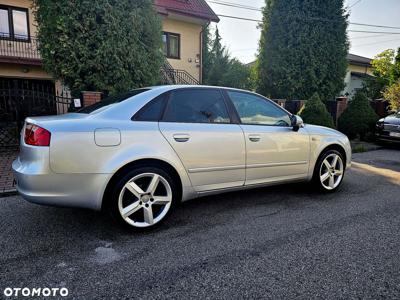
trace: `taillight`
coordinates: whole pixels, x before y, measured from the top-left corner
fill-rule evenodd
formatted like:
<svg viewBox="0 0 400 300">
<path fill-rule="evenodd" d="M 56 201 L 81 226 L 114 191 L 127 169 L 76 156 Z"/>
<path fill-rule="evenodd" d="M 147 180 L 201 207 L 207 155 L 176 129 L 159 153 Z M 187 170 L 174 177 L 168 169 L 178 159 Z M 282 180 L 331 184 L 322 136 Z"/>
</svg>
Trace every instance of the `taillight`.
<svg viewBox="0 0 400 300">
<path fill-rule="evenodd" d="M 50 144 L 51 133 L 47 130 L 39 126 L 33 124 L 27 123 L 26 122 L 24 140 L 27 145 L 38 146 L 49 146 Z"/>
</svg>

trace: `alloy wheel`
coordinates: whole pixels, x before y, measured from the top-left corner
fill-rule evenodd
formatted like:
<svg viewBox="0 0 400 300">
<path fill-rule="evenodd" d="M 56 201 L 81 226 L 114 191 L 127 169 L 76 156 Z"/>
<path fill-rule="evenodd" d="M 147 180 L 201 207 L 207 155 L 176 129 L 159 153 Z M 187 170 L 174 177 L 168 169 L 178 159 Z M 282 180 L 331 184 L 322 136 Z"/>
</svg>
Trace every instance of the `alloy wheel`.
<svg viewBox="0 0 400 300">
<path fill-rule="evenodd" d="M 336 153 L 332 153 L 325 157 L 321 165 L 320 170 L 319 177 L 320 175 L 320 181 L 323 187 L 327 190 L 333 190 L 339 186 L 341 182 L 343 177 L 344 167 L 342 158 Z"/>
<path fill-rule="evenodd" d="M 141 228 L 153 226 L 162 220 L 168 212 L 172 203 L 172 190 L 170 185 L 166 179 L 159 174 L 151 173 L 143 173 L 134 177 L 124 185 L 119 195 L 118 204 L 119 212 L 125 222 L 135 227 L 141 227 Z"/>
</svg>

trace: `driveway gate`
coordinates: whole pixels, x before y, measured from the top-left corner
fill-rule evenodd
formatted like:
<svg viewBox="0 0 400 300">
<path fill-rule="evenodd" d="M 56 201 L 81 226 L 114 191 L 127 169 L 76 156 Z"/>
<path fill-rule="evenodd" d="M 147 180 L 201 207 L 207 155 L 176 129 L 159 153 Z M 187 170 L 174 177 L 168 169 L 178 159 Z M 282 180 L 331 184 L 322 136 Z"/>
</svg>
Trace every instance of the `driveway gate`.
<svg viewBox="0 0 400 300">
<path fill-rule="evenodd" d="M 68 112 L 71 102 L 71 98 L 56 95 L 55 86 L 54 81 L 44 80 L 33 80 L 5 78 L 0 78 L 0 148 L 5 148 L 18 146 L 21 132 L 26 117 L 31 116 L 53 115 Z"/>
</svg>

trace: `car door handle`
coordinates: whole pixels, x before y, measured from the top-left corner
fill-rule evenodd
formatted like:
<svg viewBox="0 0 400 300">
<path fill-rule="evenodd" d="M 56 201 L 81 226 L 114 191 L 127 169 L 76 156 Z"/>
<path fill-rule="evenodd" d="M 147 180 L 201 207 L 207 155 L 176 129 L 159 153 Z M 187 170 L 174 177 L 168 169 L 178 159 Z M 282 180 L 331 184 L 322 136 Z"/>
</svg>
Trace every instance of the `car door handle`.
<svg viewBox="0 0 400 300">
<path fill-rule="evenodd" d="M 261 140 L 261 136 L 259 135 L 252 135 L 254 134 L 248 136 L 248 137 L 251 142 L 259 142 Z"/>
<path fill-rule="evenodd" d="M 173 137 L 176 142 L 185 142 L 189 141 L 190 137 L 188 134 L 174 134 Z"/>
</svg>

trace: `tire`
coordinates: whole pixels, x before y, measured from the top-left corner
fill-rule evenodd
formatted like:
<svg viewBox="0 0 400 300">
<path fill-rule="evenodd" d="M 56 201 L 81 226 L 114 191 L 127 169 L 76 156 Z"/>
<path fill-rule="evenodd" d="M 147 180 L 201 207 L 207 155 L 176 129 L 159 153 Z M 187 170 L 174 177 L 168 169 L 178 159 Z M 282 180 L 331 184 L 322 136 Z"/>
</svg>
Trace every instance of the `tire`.
<svg viewBox="0 0 400 300">
<path fill-rule="evenodd" d="M 118 180 L 112 192 L 110 201 L 108 206 L 113 219 L 126 228 L 142 231 L 148 229 L 152 229 L 159 226 L 168 216 L 178 201 L 177 197 L 178 193 L 176 184 L 170 175 L 164 169 L 157 167 L 152 167 L 139 166 L 127 172 Z"/>
<path fill-rule="evenodd" d="M 331 193 L 337 191 L 341 184 L 342 184 L 345 172 L 345 161 L 342 154 L 335 150 L 326 150 L 318 159 L 314 170 L 313 179 L 313 184 L 321 191 L 327 193 Z"/>
</svg>

